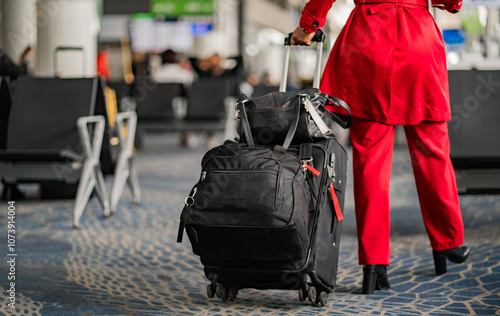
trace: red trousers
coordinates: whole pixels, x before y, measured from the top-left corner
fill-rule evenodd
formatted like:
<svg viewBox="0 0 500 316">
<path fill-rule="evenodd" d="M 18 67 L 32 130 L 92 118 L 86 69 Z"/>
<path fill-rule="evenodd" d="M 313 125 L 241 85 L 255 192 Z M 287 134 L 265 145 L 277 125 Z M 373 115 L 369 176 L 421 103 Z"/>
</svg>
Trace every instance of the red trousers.
<svg viewBox="0 0 500 316">
<path fill-rule="evenodd" d="M 351 139 L 353 146 L 353 165 L 355 209 L 359 248 L 359 264 L 375 264 L 390 265 L 390 212 L 389 193 L 395 126 L 364 120 L 354 117 L 350 131 Z M 449 154 L 449 145 L 448 130 L 446 122 L 433 122 L 425 121 L 416 125 L 408 125 L 404 126 L 423 219 L 432 249 L 437 250 L 446 250 L 457 247 L 464 243 L 464 231 L 456 184 L 455 174 Z"/>
</svg>

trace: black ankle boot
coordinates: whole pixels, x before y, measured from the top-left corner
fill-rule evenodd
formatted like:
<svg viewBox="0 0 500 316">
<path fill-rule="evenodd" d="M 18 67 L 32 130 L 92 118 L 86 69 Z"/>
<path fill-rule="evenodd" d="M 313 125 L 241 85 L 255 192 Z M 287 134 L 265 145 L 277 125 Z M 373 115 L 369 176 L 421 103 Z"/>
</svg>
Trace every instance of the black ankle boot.
<svg viewBox="0 0 500 316">
<path fill-rule="evenodd" d="M 390 286 L 386 270 L 387 265 L 365 265 L 363 268 L 363 279 L 362 294 L 373 294 L 377 290 L 386 290 L 390 288 Z"/>
<path fill-rule="evenodd" d="M 443 274 L 447 272 L 447 265 L 446 258 L 451 261 L 457 263 L 463 263 L 469 256 L 470 252 L 470 248 L 463 246 L 443 251 L 439 251 L 433 250 L 433 254 L 436 274 L 439 275 Z"/>
</svg>

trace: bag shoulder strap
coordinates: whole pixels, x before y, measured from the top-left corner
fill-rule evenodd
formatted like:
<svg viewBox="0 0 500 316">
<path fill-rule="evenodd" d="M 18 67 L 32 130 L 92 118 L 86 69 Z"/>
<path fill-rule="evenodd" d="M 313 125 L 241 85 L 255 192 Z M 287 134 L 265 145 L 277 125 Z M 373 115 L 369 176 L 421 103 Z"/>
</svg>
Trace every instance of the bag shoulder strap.
<svg viewBox="0 0 500 316">
<path fill-rule="evenodd" d="M 177 239 L 177 243 L 181 243 L 183 239 L 183 233 L 186 226 L 187 220 L 191 212 L 191 206 L 186 206 L 181 213 L 180 221 L 179 223 Z"/>
<path fill-rule="evenodd" d="M 299 101 L 297 105 L 296 111 L 294 119 L 291 124 L 287 134 L 284 141 L 283 148 L 288 149 L 291 144 L 297 130 L 300 117 L 300 113 L 302 104 L 302 100 L 299 96 Z"/>
<path fill-rule="evenodd" d="M 301 143 L 299 149 L 299 158 L 302 160 L 307 160 L 311 158 L 312 156 L 312 143 Z"/>
<path fill-rule="evenodd" d="M 339 106 L 343 108 L 348 112 L 347 119 L 348 120 L 344 120 L 340 118 L 337 114 L 330 111 L 329 111 L 331 118 L 343 128 L 346 129 L 350 127 L 352 123 L 352 119 L 350 107 L 347 104 L 347 103 L 340 99 L 329 95 L 326 95 L 327 100 L 331 102 L 333 106 Z"/>
</svg>

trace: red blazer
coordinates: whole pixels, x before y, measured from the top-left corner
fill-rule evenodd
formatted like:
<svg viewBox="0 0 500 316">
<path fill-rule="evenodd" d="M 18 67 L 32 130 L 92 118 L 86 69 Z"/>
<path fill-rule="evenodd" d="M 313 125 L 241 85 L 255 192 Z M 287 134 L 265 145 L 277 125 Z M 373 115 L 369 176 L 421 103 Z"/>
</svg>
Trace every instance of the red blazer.
<svg viewBox="0 0 500 316">
<path fill-rule="evenodd" d="M 448 82 L 444 44 L 441 33 L 429 11 L 427 0 L 356 0 L 356 6 L 338 37 L 332 50 L 325 68 L 320 88 L 322 92 L 341 98 L 350 105 L 353 116 L 360 118 L 392 125 L 413 125 L 425 120 L 434 121 L 443 121 L 451 119 Z M 334 0 L 310 0 L 303 10 L 300 25 L 305 31 L 312 32 L 324 26 L 327 14 Z M 445 9 L 454 12 L 461 8 L 462 0 L 446 0 Z"/>
</svg>

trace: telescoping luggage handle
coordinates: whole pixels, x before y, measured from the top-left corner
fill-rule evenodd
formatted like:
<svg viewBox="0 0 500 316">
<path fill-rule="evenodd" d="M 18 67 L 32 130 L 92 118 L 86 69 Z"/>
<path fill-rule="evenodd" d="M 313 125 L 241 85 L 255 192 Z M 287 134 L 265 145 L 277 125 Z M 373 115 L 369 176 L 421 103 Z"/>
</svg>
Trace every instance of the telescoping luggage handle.
<svg viewBox="0 0 500 316">
<path fill-rule="evenodd" d="M 313 88 L 319 88 L 321 69 L 321 65 L 323 46 L 325 36 L 321 29 L 318 29 L 315 34 L 312 40 L 317 42 L 316 55 L 316 62 L 314 75 L 313 82 Z M 281 92 L 285 92 L 287 83 L 289 64 L 290 55 L 291 47 L 291 40 L 292 32 L 285 38 L 284 45 L 284 55 L 282 71 L 282 75 L 279 90 Z"/>
</svg>

